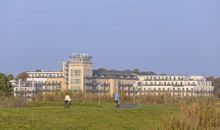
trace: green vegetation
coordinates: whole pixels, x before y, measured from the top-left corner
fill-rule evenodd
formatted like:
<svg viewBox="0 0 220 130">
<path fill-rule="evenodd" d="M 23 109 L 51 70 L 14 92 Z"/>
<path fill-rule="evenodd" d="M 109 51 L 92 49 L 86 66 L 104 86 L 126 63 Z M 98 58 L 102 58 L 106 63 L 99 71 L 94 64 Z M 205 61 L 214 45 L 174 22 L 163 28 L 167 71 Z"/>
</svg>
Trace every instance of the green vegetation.
<svg viewBox="0 0 220 130">
<path fill-rule="evenodd" d="M 136 108 L 132 109 L 127 109 L 123 108 L 118 111 L 114 109 L 114 104 L 108 103 L 102 103 L 101 107 L 98 107 L 97 102 L 78 103 L 74 103 L 71 109 L 66 109 L 62 106 L 62 102 L 52 102 L 42 103 L 38 103 L 30 104 L 29 107 L 23 108 L 19 108 L 0 109 L 0 129 L 3 130 L 21 130 L 25 129 L 30 130 L 71 130 L 78 129 L 76 130 L 87 129 L 92 129 L 96 130 L 101 129 L 113 129 L 111 130 L 130 129 L 132 130 L 137 129 L 153 129 L 162 128 L 162 122 L 161 118 L 165 115 L 172 113 L 174 113 L 178 111 L 177 107 L 172 106 L 168 105 L 140 105 Z"/>
<path fill-rule="evenodd" d="M 81 93 L 76 93 L 72 95 L 74 104 L 71 109 L 64 109 L 63 102 L 63 93 L 57 93 L 53 94 L 48 94 L 35 97 L 32 102 L 27 102 L 21 97 L 13 98 L 15 97 L 0 97 L 0 129 L 7 130 L 24 130 L 36 130 L 40 129 L 45 130 L 67 130 L 78 129 L 76 130 L 85 129 L 117 129 L 128 130 L 126 129 L 136 130 L 134 129 L 167 130 L 216 130 L 220 128 L 220 104 L 219 99 L 212 97 L 193 97 L 177 98 L 168 96 L 150 96 L 133 98 L 122 96 L 122 106 L 130 106 L 124 104 L 132 104 L 132 102 L 139 104 L 137 107 L 127 108 L 122 107 L 119 111 L 114 108 L 114 104 L 110 97 L 102 97 L 101 106 L 98 105 L 98 100 L 97 96 L 88 95 L 86 96 Z"/>
<path fill-rule="evenodd" d="M 27 102 L 24 97 L 0 96 L 0 130 L 71 130 L 100 129 L 125 130 L 129 129 L 134 130 L 136 129 L 141 130 L 190 130 L 216 130 L 220 129 L 220 99 L 213 96 L 207 97 L 186 97 L 182 98 L 178 97 L 174 97 L 168 94 L 157 96 L 126 96 L 125 94 L 121 94 L 121 100 L 122 104 L 139 104 L 138 107 L 126 108 L 122 108 L 118 111 L 114 107 L 113 101 L 112 97 L 106 96 L 101 96 L 101 106 L 98 106 L 99 96 L 87 93 L 85 96 L 83 93 L 69 91 L 74 103 L 72 109 L 64 109 L 63 100 L 66 92 L 51 92 L 32 97 L 32 102 Z"/>
<path fill-rule="evenodd" d="M 0 96 L 7 96 L 11 95 L 12 90 L 12 86 L 10 82 L 11 79 L 13 78 L 12 75 L 5 76 L 7 75 L 0 73 Z"/>
</svg>

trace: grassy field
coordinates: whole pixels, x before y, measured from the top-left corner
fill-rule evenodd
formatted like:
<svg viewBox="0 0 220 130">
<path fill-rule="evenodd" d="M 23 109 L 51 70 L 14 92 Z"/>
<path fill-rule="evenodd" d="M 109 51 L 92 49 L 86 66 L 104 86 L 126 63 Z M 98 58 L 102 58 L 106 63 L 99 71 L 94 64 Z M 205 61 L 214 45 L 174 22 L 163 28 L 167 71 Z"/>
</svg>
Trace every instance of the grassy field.
<svg viewBox="0 0 220 130">
<path fill-rule="evenodd" d="M 162 118 L 167 114 L 173 113 L 178 111 L 177 107 L 169 105 L 155 105 L 151 104 L 147 105 L 140 105 L 136 108 L 129 109 L 123 108 L 118 111 L 114 109 L 114 104 L 103 103 L 101 107 L 97 107 L 97 103 L 75 103 L 69 110 L 63 108 L 62 103 L 49 103 L 45 104 L 41 103 L 37 103 L 30 107 L 24 108 L 16 108 L 0 109 L 0 130 L 75 130 L 100 130 L 104 129 L 115 130 L 128 130 L 128 129 L 132 130 L 139 129 L 137 130 L 158 129 L 156 128 L 162 129 Z"/>
</svg>

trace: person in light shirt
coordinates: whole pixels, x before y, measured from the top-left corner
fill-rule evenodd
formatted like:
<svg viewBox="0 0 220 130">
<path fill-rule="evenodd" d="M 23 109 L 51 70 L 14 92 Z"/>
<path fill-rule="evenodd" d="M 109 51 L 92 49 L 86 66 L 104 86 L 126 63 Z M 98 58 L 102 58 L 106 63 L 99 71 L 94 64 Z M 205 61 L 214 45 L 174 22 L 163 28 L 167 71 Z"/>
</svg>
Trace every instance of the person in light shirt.
<svg viewBox="0 0 220 130">
<path fill-rule="evenodd" d="M 120 96 L 117 92 L 114 96 L 115 106 L 115 108 L 119 109 L 120 105 Z"/>
<path fill-rule="evenodd" d="M 64 102 L 65 108 L 70 108 L 71 102 L 71 98 L 67 92 L 64 99 Z"/>
</svg>

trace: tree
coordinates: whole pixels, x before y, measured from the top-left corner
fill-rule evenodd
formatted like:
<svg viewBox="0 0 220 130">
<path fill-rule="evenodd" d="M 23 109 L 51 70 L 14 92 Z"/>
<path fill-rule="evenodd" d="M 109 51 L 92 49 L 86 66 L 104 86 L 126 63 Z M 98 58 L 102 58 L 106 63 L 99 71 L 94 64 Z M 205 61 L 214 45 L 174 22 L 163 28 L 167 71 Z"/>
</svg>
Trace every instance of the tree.
<svg viewBox="0 0 220 130">
<path fill-rule="evenodd" d="M 101 71 L 106 71 L 108 69 L 103 68 L 99 68 L 96 70 Z"/>
<path fill-rule="evenodd" d="M 6 76 L 10 79 L 8 80 L 13 80 L 14 78 L 15 77 L 11 74 L 10 74 Z"/>
<path fill-rule="evenodd" d="M 42 69 L 39 69 L 35 70 L 35 72 L 43 72 L 43 70 Z"/>
<path fill-rule="evenodd" d="M 22 72 L 20 73 L 15 77 L 18 79 L 22 79 L 20 80 L 24 81 L 28 78 L 28 74 L 26 72 Z"/>
<path fill-rule="evenodd" d="M 0 73 L 0 93 L 1 95 L 10 96 L 12 91 L 12 86 L 10 82 L 10 77 L 9 77 L 2 73 Z"/>
<path fill-rule="evenodd" d="M 133 73 L 138 74 L 140 74 L 140 70 L 139 69 L 135 69 L 134 68 Z"/>
</svg>

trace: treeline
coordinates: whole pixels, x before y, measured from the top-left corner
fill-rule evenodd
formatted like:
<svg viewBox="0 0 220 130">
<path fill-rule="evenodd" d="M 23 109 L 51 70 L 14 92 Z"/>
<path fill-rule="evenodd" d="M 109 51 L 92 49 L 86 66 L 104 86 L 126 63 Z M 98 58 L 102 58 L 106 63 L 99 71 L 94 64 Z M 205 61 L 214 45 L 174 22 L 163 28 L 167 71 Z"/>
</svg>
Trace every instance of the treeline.
<svg viewBox="0 0 220 130">
<path fill-rule="evenodd" d="M 0 72 L 0 96 L 11 96 L 13 91 L 13 87 L 10 82 L 10 80 L 17 79 L 21 79 L 22 81 L 26 80 L 26 79 L 28 76 L 26 72 L 22 72 L 20 73 L 15 77 L 11 74 L 5 74 Z"/>
<path fill-rule="evenodd" d="M 13 88 L 10 82 L 10 80 L 14 79 L 13 75 L 9 74 L 11 75 L 6 75 L 2 73 L 0 73 L 0 96 L 10 96 L 12 93 Z"/>
</svg>

